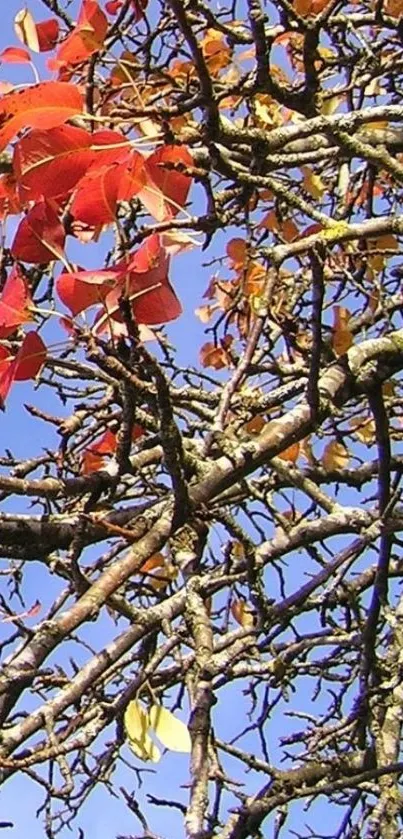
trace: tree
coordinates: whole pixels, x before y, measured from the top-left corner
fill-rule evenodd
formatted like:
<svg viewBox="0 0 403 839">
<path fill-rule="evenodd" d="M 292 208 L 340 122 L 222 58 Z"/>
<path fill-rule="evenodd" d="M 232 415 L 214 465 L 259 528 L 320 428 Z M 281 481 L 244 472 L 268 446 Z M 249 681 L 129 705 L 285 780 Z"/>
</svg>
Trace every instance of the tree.
<svg viewBox="0 0 403 839">
<path fill-rule="evenodd" d="M 1 467 L 0 556 L 4 558 L 0 684 L 0 764 L 2 781 L 17 775 L 44 791 L 45 836 L 52 837 L 71 824 L 94 789 L 118 795 L 133 814 L 133 834 L 155 835 L 155 806 L 177 812 L 188 839 L 327 836 L 396 839 L 403 834 L 400 746 L 402 712 L 401 485 L 403 331 L 400 251 L 403 227 L 400 203 L 403 172 L 402 21 L 399 1 L 301 0 L 223 5 L 195 0 L 85 0 L 77 7 L 58 0 L 42 0 L 46 20 L 34 20 L 29 7 L 15 17 L 19 45 L 7 45 L 0 57 L 5 68 L 47 60 L 47 79 L 17 88 L 4 84 L 0 101 L 0 206 L 3 228 L 0 307 L 0 394 L 4 410 Z M 30 458 L 15 455 L 8 408 L 22 381 L 36 380 L 35 404 L 25 406 L 35 427 Z M 172 797 L 164 794 L 164 762 L 157 763 L 162 748 L 185 752 L 188 770 Z M 184 314 L 172 275 L 187 250 L 197 312 Z M 201 324 L 205 332 L 195 367 L 186 348 Z M 183 319 L 182 339 L 172 344 L 171 324 Z M 32 598 L 32 568 L 38 569 L 37 600 Z M 138 804 L 137 782 L 153 807 Z M 209 278 L 207 291 L 201 280 L 205 259 Z"/>
</svg>

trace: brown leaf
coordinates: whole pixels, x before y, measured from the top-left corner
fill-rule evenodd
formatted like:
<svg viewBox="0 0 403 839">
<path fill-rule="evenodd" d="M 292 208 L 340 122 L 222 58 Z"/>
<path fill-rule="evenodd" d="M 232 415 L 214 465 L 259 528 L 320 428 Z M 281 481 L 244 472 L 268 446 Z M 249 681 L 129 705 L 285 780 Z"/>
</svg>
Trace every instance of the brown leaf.
<svg viewBox="0 0 403 839">
<path fill-rule="evenodd" d="M 350 457 L 348 450 L 343 444 L 335 440 L 327 444 L 322 455 L 322 463 L 325 469 L 329 471 L 346 467 L 349 461 Z"/>
<path fill-rule="evenodd" d="M 347 308 L 340 306 L 333 306 L 333 313 L 334 321 L 332 335 L 332 346 L 334 351 L 337 356 L 343 355 L 353 345 L 353 336 L 348 326 L 351 315 Z"/>
</svg>

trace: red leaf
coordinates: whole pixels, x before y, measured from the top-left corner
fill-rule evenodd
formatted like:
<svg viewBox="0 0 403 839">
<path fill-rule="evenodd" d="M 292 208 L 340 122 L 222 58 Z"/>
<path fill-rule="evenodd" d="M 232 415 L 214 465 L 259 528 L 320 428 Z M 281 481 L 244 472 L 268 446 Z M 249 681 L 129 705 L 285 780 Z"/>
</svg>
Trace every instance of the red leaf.
<svg viewBox="0 0 403 839">
<path fill-rule="evenodd" d="M 14 357 L 10 355 L 10 351 L 4 346 L 0 346 L 0 406 L 3 411 L 4 409 L 4 404 L 12 384 L 15 370 L 15 362 Z"/>
<path fill-rule="evenodd" d="M 77 23 L 77 28 L 82 28 L 88 31 L 92 30 L 100 40 L 104 38 L 108 27 L 108 23 L 105 15 L 99 6 L 97 0 L 83 0 Z"/>
<path fill-rule="evenodd" d="M 148 5 L 148 0 L 131 0 L 131 4 L 135 12 L 135 21 L 136 23 L 144 17 L 144 12 Z"/>
<path fill-rule="evenodd" d="M 52 203 L 45 200 L 36 204 L 19 224 L 11 249 L 11 253 L 14 258 L 23 261 L 33 263 L 46 263 L 59 257 L 63 252 L 65 237 L 65 232 Z"/>
<path fill-rule="evenodd" d="M 29 609 L 19 613 L 14 613 L 6 617 L 1 619 L 1 623 L 7 623 L 12 622 L 16 620 L 20 620 L 24 618 L 37 616 L 40 612 L 42 607 L 41 602 L 37 599 L 33 605 Z"/>
<path fill-rule="evenodd" d="M 144 17 L 144 12 L 148 4 L 148 0 L 131 0 L 131 4 L 134 10 L 135 14 L 135 24 Z M 108 14 L 115 15 L 123 5 L 123 0 L 108 0 L 105 4 L 105 9 Z"/>
<path fill-rule="evenodd" d="M 82 457 L 81 467 L 81 471 L 85 474 L 101 469 L 104 465 L 104 455 L 111 456 L 116 450 L 117 441 L 116 440 L 116 434 L 109 429 L 107 429 L 105 433 L 92 445 L 85 450 Z"/>
<path fill-rule="evenodd" d="M 175 319 L 182 313 L 182 307 L 174 291 L 167 278 L 163 282 L 153 282 L 153 278 L 147 275 L 130 275 L 130 281 L 127 285 L 124 296 L 130 299 L 133 316 L 138 324 L 155 325 L 165 323 Z M 123 293 L 117 289 L 113 289 L 105 300 L 105 316 L 97 322 L 97 331 L 101 330 L 106 321 L 111 317 L 119 321 L 123 320 L 118 305 Z"/>
<path fill-rule="evenodd" d="M 92 136 L 92 141 L 91 145 L 94 152 L 94 159 L 91 165 L 91 169 L 101 168 L 106 165 L 124 161 L 130 157 L 131 147 L 130 141 L 122 134 L 117 131 L 107 129 L 96 131 Z"/>
<path fill-rule="evenodd" d="M 103 302 L 110 291 L 112 286 L 116 281 L 118 273 L 115 269 L 110 270 L 86 271 L 79 271 L 72 273 L 64 273 L 60 274 L 56 282 L 56 290 L 61 300 L 70 310 L 73 317 L 93 305 L 99 303 Z"/>
<path fill-rule="evenodd" d="M 110 316 L 120 321 L 122 319 L 119 307 L 119 302 L 122 295 L 130 300 L 133 315 L 137 323 L 149 325 L 153 325 L 167 322 L 178 317 L 182 311 L 181 305 L 168 279 L 169 258 L 165 250 L 161 245 L 159 236 L 154 234 L 127 260 L 123 260 L 115 266 L 120 272 L 118 279 L 118 284 L 105 299 L 106 320 Z"/>
<path fill-rule="evenodd" d="M 147 176 L 147 183 L 138 196 L 146 208 L 157 221 L 163 221 L 174 217 L 184 207 L 192 181 L 190 176 L 174 169 L 166 167 L 166 164 L 180 164 L 186 167 L 193 166 L 193 159 L 185 146 L 162 146 L 147 158 L 145 165 Z"/>
<path fill-rule="evenodd" d="M 77 87 L 70 83 L 47 81 L 42 83 L 5 94 L 0 100 L 0 150 L 4 149 L 15 134 L 24 128 L 30 127 L 45 130 L 61 125 L 74 116 L 82 112 L 83 106 L 82 96 Z"/>
<path fill-rule="evenodd" d="M 306 238 L 319 232 L 324 229 L 322 223 L 313 223 L 308 226 L 303 230 L 302 230 L 296 238 L 296 241 Z"/>
<path fill-rule="evenodd" d="M 15 380 L 27 380 L 35 377 L 43 365 L 46 359 L 46 347 L 37 332 L 30 332 L 25 337 L 22 346 L 15 357 L 11 356 L 7 348 L 0 346 L 0 401 L 3 406 L 11 386 Z"/>
<path fill-rule="evenodd" d="M 20 140 L 16 145 L 14 150 L 13 165 L 15 174 L 19 184 L 20 193 L 25 200 L 37 200 L 42 196 L 49 198 L 67 194 L 72 190 L 88 169 L 94 158 L 94 153 L 91 148 L 92 137 L 88 132 L 81 128 L 68 125 L 63 125 L 45 131 L 39 130 L 32 131 Z"/>
<path fill-rule="evenodd" d="M 157 234 L 152 234 L 134 254 L 116 264 L 113 269 L 93 271 L 79 271 L 72 273 L 62 273 L 57 280 L 56 286 L 60 299 L 70 310 L 73 317 L 88 307 L 97 303 L 103 303 L 104 309 L 97 317 L 96 332 L 101 331 L 110 319 L 121 321 L 120 301 L 123 296 L 130 300 L 133 315 L 138 323 L 150 325 L 164 323 L 174 319 L 180 315 L 182 310 L 181 305 L 168 279 L 169 257 Z"/>
<path fill-rule="evenodd" d="M 100 50 L 103 46 L 108 24 L 107 18 L 95 0 L 83 0 L 77 24 L 75 28 L 60 45 L 56 53 L 56 57 L 48 62 L 49 69 L 53 70 L 81 63 L 94 53 Z"/>
<path fill-rule="evenodd" d="M 125 164 L 120 167 L 119 173 L 118 196 L 117 194 L 118 201 L 127 201 L 134 197 L 145 185 L 147 181 L 145 165 L 145 160 L 139 152 L 133 150 L 127 160 Z"/>
<path fill-rule="evenodd" d="M 137 273 L 141 273 L 148 272 L 156 267 L 160 264 L 161 256 L 163 249 L 161 245 L 161 237 L 157 234 L 151 234 L 133 254 L 129 255 L 128 260 L 121 260 L 115 267 L 120 268 L 121 272 L 129 271 Z"/>
<path fill-rule="evenodd" d="M 51 18 L 36 24 L 37 35 L 40 53 L 53 50 L 57 42 L 59 34 L 59 24 L 56 18 Z"/>
<path fill-rule="evenodd" d="M 112 222 L 115 218 L 119 180 L 120 163 L 93 171 L 89 171 L 85 177 L 81 179 L 71 205 L 70 210 L 74 218 L 87 225 L 95 227 Z"/>
<path fill-rule="evenodd" d="M 0 54 L 0 62 L 13 63 L 30 63 L 31 59 L 30 55 L 28 51 L 22 48 L 16 47 L 8 47 L 3 50 Z"/>
<path fill-rule="evenodd" d="M 115 15 L 123 4 L 123 0 L 107 0 L 109 1 L 105 3 L 105 9 L 108 14 Z"/>
<path fill-rule="evenodd" d="M 107 166 L 99 167 L 97 158 L 86 176 L 82 178 L 79 184 L 70 209 L 73 216 L 86 224 L 94 227 L 112 222 L 115 218 L 117 202 L 123 200 L 128 200 L 141 190 L 145 182 L 144 158 L 137 151 L 132 151 L 129 156 L 126 149 L 125 155 L 127 159 L 124 163 L 116 162 Z"/>
<path fill-rule="evenodd" d="M 117 441 L 116 434 L 108 428 L 104 434 L 83 452 L 81 467 L 81 471 L 85 474 L 102 469 L 105 463 L 105 456 L 110 456 L 115 453 L 117 446 Z M 144 430 L 139 424 L 134 424 L 132 431 L 132 441 L 134 442 L 144 434 Z"/>
<path fill-rule="evenodd" d="M 14 332 L 19 326 L 32 320 L 32 316 L 28 307 L 32 305 L 32 300 L 25 280 L 18 266 L 14 266 L 5 284 L 0 297 L 0 338 L 6 338 Z"/>
<path fill-rule="evenodd" d="M 46 358 L 46 347 L 40 335 L 36 332 L 30 332 L 26 334 L 23 344 L 16 357 L 15 362 L 14 381 L 23 381 L 35 378 L 45 362 Z"/>
</svg>

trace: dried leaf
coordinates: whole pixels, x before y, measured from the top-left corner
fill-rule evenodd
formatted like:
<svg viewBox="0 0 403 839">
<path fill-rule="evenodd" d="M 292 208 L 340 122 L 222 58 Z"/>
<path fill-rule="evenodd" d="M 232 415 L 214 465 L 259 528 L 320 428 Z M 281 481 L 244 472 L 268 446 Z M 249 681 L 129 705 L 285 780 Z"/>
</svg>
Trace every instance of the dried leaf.
<svg viewBox="0 0 403 839">
<path fill-rule="evenodd" d="M 348 451 L 344 444 L 335 440 L 327 444 L 322 455 L 322 463 L 325 469 L 329 471 L 336 469 L 341 469 L 347 466 L 350 456 Z"/>
<path fill-rule="evenodd" d="M 233 600 L 231 607 L 231 611 L 232 615 L 238 624 L 244 628 L 249 629 L 253 629 L 255 625 L 255 620 L 254 613 L 250 605 L 243 599 Z"/>
<path fill-rule="evenodd" d="M 350 421 L 350 426 L 354 432 L 355 437 L 362 443 L 370 447 L 374 443 L 375 437 L 375 424 L 373 418 L 363 418 L 355 418 Z"/>
<path fill-rule="evenodd" d="M 281 459 L 292 463 L 296 462 L 299 456 L 300 446 L 299 442 L 292 444 L 280 453 L 277 455 Z"/>
<path fill-rule="evenodd" d="M 159 591 L 165 589 L 170 581 L 176 578 L 177 574 L 176 568 L 172 565 L 168 563 L 166 558 L 162 553 L 158 552 L 147 559 L 140 568 L 140 572 L 146 576 L 146 581 L 155 591 Z"/>
<path fill-rule="evenodd" d="M 350 312 L 345 307 L 339 306 L 334 306 L 333 311 L 334 321 L 332 335 L 332 346 L 334 351 L 337 356 L 344 354 L 353 345 L 353 336 L 348 326 L 350 318 Z"/>
</svg>

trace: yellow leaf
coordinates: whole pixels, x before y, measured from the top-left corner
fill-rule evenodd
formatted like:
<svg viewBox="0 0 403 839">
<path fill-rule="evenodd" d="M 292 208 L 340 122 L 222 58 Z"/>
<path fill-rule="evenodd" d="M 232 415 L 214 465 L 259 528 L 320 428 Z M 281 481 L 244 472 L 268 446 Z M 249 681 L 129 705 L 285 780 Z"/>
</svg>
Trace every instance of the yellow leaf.
<svg viewBox="0 0 403 839">
<path fill-rule="evenodd" d="M 326 190 L 326 187 L 319 175 L 315 174 L 310 168 L 306 166 L 302 166 L 301 170 L 303 174 L 303 185 L 305 189 L 313 198 L 317 200 L 321 199 L 323 195 Z"/>
<path fill-rule="evenodd" d="M 124 724 L 125 730 L 128 736 L 129 745 L 136 756 L 145 761 L 150 760 L 153 762 L 158 762 L 160 758 L 160 752 L 158 748 L 152 741 L 148 734 L 149 724 L 149 719 L 148 715 L 141 705 L 134 699 L 127 706 L 124 716 Z"/>
<path fill-rule="evenodd" d="M 191 750 L 191 741 L 189 732 L 186 725 L 169 711 L 159 704 L 155 704 L 150 707 L 148 716 L 150 725 L 158 738 L 166 748 L 173 751 L 189 753 Z"/>
<path fill-rule="evenodd" d="M 280 126 L 282 120 L 282 116 L 278 104 L 273 100 L 271 96 L 259 94 L 254 97 L 253 104 L 254 112 L 257 122 L 267 129 L 271 129 Z"/>
<path fill-rule="evenodd" d="M 245 552 L 244 545 L 240 542 L 235 540 L 232 544 L 232 556 L 238 561 L 244 560 L 245 558 Z"/>
<path fill-rule="evenodd" d="M 396 238 L 391 234 L 386 234 L 370 241 L 368 244 L 368 263 L 375 273 L 382 271 L 385 265 L 385 261 L 393 255 L 389 252 L 395 252 L 399 250 L 399 245 Z M 372 249 L 376 253 L 371 254 Z"/>
<path fill-rule="evenodd" d="M 368 446 L 372 445 L 375 439 L 375 424 L 373 418 L 353 418 L 350 422 L 350 426 L 354 432 L 355 435 L 359 441 Z"/>
<path fill-rule="evenodd" d="M 348 464 L 350 457 L 347 448 L 341 443 L 337 441 L 332 441 L 325 446 L 322 458 L 322 463 L 325 469 L 329 471 L 343 468 Z"/>
<path fill-rule="evenodd" d="M 325 241 L 332 242 L 336 241 L 347 233 L 349 229 L 349 222 L 341 221 L 332 222 L 330 226 L 321 231 L 321 236 Z"/>
<path fill-rule="evenodd" d="M 367 134 L 372 131 L 385 130 L 388 126 L 389 123 L 386 121 L 373 121 L 369 123 L 364 125 L 363 125 L 358 128 L 357 134 L 363 133 Z M 368 95 L 374 95 L 374 93 L 369 93 L 368 91 Z"/>
<path fill-rule="evenodd" d="M 320 110 L 323 115 L 330 115 L 334 113 L 342 102 L 345 100 L 345 94 L 337 94 L 324 98 L 321 103 Z M 321 54 L 319 48 L 318 52 Z"/>
<path fill-rule="evenodd" d="M 40 50 L 37 31 L 35 23 L 31 13 L 27 8 L 26 8 L 19 11 L 16 15 L 14 21 L 14 29 L 18 38 L 30 49 L 35 52 L 39 52 Z"/>
</svg>

